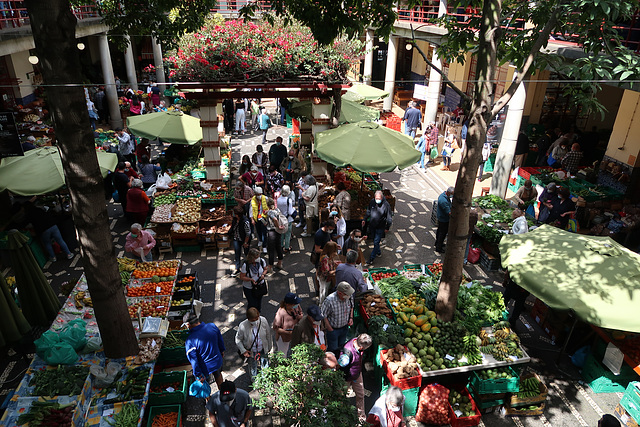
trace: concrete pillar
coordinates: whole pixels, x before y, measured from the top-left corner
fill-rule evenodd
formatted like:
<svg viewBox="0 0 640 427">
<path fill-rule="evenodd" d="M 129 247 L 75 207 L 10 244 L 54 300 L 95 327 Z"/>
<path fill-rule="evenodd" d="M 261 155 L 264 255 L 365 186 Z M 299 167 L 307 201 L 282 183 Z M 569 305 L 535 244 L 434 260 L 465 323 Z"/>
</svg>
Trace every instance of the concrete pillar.
<svg viewBox="0 0 640 427">
<path fill-rule="evenodd" d="M 125 60 L 126 74 L 127 80 L 129 84 L 134 91 L 138 91 L 138 86 L 136 73 L 135 68 L 133 51 L 131 42 L 129 36 L 125 36 L 129 44 L 128 45 L 125 51 Z"/>
<path fill-rule="evenodd" d="M 427 96 L 425 108 L 424 123 L 427 124 L 431 122 L 435 122 L 436 120 L 439 103 L 441 88 L 441 75 L 432 68 L 430 70 L 427 92 Z M 432 62 L 435 66 L 441 69 L 442 64 L 434 49 L 433 51 Z"/>
<path fill-rule="evenodd" d="M 311 138 L 313 130 L 311 121 L 307 120 L 308 121 L 301 121 L 300 126 L 300 147 L 305 146 L 309 151 L 311 148 Z"/>
<path fill-rule="evenodd" d="M 162 53 L 161 45 L 157 43 L 155 37 L 152 36 L 152 45 L 154 60 L 154 65 L 156 69 L 156 79 L 157 83 L 165 83 L 165 78 Z M 164 90 L 164 86 L 162 86 L 160 90 Z"/>
<path fill-rule="evenodd" d="M 100 59 L 105 86 L 105 91 L 110 117 L 110 125 L 112 129 L 123 127 L 123 121 L 121 117 L 120 109 L 118 104 L 118 100 L 114 74 L 112 66 L 109 46 L 106 34 L 99 34 L 99 41 Z"/>
<path fill-rule="evenodd" d="M 397 54 L 399 39 L 397 36 L 390 36 L 389 38 L 385 77 L 384 91 L 388 92 L 389 96 L 383 100 L 383 111 L 391 111 L 394 95 L 395 79 L 397 58 Z"/>
<path fill-rule="evenodd" d="M 519 134 L 526 98 L 526 89 L 523 81 L 519 86 L 514 95 L 507 105 L 508 108 L 501 140 L 496 157 L 490 193 L 503 198 L 506 194 L 512 163 L 514 158 L 517 140 Z M 518 75 L 515 73 L 514 78 Z"/>
<path fill-rule="evenodd" d="M 329 129 L 331 118 L 332 104 L 330 98 L 324 98 L 312 102 L 312 133 L 314 136 L 318 133 Z M 328 172 L 327 163 L 315 155 L 315 142 L 311 154 L 311 174 L 318 180 L 325 181 L 328 177 Z"/>
<path fill-rule="evenodd" d="M 374 34 L 373 30 L 366 30 L 366 45 L 365 47 L 367 52 L 365 58 L 364 66 L 363 79 L 364 83 L 371 86 L 372 75 L 374 56 L 373 50 L 374 44 Z"/>
</svg>

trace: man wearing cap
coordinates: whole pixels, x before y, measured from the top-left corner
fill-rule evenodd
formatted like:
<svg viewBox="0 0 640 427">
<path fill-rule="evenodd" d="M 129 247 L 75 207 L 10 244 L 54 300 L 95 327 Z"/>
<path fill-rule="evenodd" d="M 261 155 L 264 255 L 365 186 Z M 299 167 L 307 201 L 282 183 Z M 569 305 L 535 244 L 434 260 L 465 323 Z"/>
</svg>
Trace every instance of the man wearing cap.
<svg viewBox="0 0 640 427">
<path fill-rule="evenodd" d="M 557 187 L 555 182 L 550 182 L 542 192 L 538 200 L 541 202 L 541 205 L 538 217 L 539 222 L 545 222 L 548 218 L 550 214 L 550 210 L 545 206 L 548 204 L 553 204 L 557 200 L 558 196 Z"/>
<path fill-rule="evenodd" d="M 187 313 L 182 320 L 189 326 L 189 334 L 185 342 L 186 355 L 192 366 L 193 374 L 195 378 L 206 378 L 210 385 L 214 380 L 219 388 L 222 383 L 221 367 L 222 368 L 225 347 L 224 342 L 218 327 L 212 323 L 203 324 L 195 314 L 191 313 Z"/>
<path fill-rule="evenodd" d="M 362 373 L 362 366 L 364 357 L 364 353 L 372 344 L 372 338 L 367 334 L 360 334 L 359 336 L 348 341 L 344 346 L 338 358 L 338 364 L 343 372 L 347 383 L 351 385 L 356 396 L 356 405 L 360 418 L 364 419 L 365 415 L 364 408 L 364 391 Z"/>
<path fill-rule="evenodd" d="M 210 420 L 214 427 L 245 427 L 247 426 L 253 412 L 252 401 L 249 395 L 245 390 L 237 389 L 235 384 L 231 381 L 225 380 L 221 385 L 219 391 L 213 394 L 206 405 L 209 412 Z"/>
<path fill-rule="evenodd" d="M 331 294 L 323 301 L 321 310 L 324 317 L 324 322 L 326 330 L 327 347 L 329 351 L 336 353 L 346 343 L 349 326 L 353 325 L 353 310 L 354 304 L 352 296 L 355 290 L 346 282 L 342 282 L 337 285 L 336 291 Z"/>
<path fill-rule="evenodd" d="M 451 209 L 451 198 L 454 192 L 454 187 L 449 187 L 446 191 L 441 194 L 438 199 L 437 210 L 438 227 L 436 232 L 435 251 L 439 253 L 444 252 L 444 241 L 448 233 Z"/>
<path fill-rule="evenodd" d="M 325 329 L 323 323 L 324 316 L 319 306 L 315 305 L 311 305 L 307 310 L 307 316 L 298 323 L 296 325 L 293 329 L 289 348 L 290 350 L 300 343 L 317 344 L 321 349 L 326 350 L 326 344 Z"/>
<path fill-rule="evenodd" d="M 364 292 L 368 289 L 362 273 L 355 265 L 358 258 L 358 252 L 354 250 L 348 250 L 346 257 L 346 263 L 339 264 L 336 269 L 335 278 L 336 283 L 346 282 L 349 283 L 356 293 Z"/>
</svg>

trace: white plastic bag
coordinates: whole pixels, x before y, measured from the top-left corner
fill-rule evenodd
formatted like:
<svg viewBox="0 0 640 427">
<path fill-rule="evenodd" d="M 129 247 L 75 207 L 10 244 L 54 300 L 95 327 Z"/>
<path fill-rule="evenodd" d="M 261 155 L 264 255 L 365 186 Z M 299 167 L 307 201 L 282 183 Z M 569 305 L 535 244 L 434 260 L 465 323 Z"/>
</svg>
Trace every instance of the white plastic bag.
<svg viewBox="0 0 640 427">
<path fill-rule="evenodd" d="M 157 190 L 157 186 L 156 184 L 152 184 L 146 191 L 146 193 L 148 197 L 153 197 Z"/>
<path fill-rule="evenodd" d="M 165 173 L 161 176 L 159 176 L 156 182 L 156 188 L 159 190 L 164 190 L 168 189 L 172 181 L 171 177 L 166 173 Z"/>
</svg>

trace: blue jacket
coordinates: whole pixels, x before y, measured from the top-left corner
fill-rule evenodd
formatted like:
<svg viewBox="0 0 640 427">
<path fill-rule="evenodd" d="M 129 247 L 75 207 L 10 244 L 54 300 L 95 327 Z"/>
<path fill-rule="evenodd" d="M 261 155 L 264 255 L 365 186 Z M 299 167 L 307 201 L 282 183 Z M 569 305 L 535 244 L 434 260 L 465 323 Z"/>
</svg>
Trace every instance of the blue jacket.
<svg viewBox="0 0 640 427">
<path fill-rule="evenodd" d="M 449 222 L 450 218 L 451 208 L 451 202 L 445 190 L 438 198 L 437 214 L 437 218 L 439 222 Z"/>
<path fill-rule="evenodd" d="M 225 350 L 225 346 L 220 332 L 217 326 L 212 323 L 203 323 L 191 328 L 185 343 L 186 355 L 192 366 L 193 371 L 195 378 L 205 377 L 218 370 L 222 367 L 223 359 L 222 354 Z"/>
<path fill-rule="evenodd" d="M 416 129 L 420 127 L 421 119 L 421 112 L 417 108 L 411 107 L 406 110 L 404 115 L 403 120 L 406 120 L 405 126 L 409 129 Z"/>
</svg>

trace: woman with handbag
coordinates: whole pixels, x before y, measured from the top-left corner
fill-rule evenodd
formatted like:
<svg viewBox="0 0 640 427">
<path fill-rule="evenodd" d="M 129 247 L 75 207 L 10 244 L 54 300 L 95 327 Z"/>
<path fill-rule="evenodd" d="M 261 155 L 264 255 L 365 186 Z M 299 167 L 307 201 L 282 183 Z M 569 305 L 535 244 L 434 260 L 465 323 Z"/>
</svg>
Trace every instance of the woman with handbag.
<svg viewBox="0 0 640 427">
<path fill-rule="evenodd" d="M 240 274 L 239 278 L 243 281 L 243 292 L 247 300 L 248 308 L 252 307 L 261 310 L 262 298 L 268 291 L 265 276 L 271 270 L 266 261 L 260 257 L 260 252 L 255 248 L 251 248 L 248 253 L 245 260 L 240 269 Z"/>
<path fill-rule="evenodd" d="M 251 380 L 253 381 L 258 372 L 258 367 L 263 368 L 268 367 L 268 354 L 273 352 L 272 330 L 266 318 L 261 316 L 259 311 L 256 307 L 252 307 L 247 310 L 247 319 L 240 323 L 235 338 L 235 342 L 238 348 L 240 355 L 244 356 L 248 362 L 250 369 Z"/>
<path fill-rule="evenodd" d="M 338 247 L 337 243 L 330 241 L 325 244 L 320 257 L 319 266 L 317 270 L 317 278 L 319 285 L 319 304 L 321 304 L 327 296 L 331 288 L 335 287 L 335 275 L 336 269 L 340 262 L 338 254 Z"/>
</svg>

